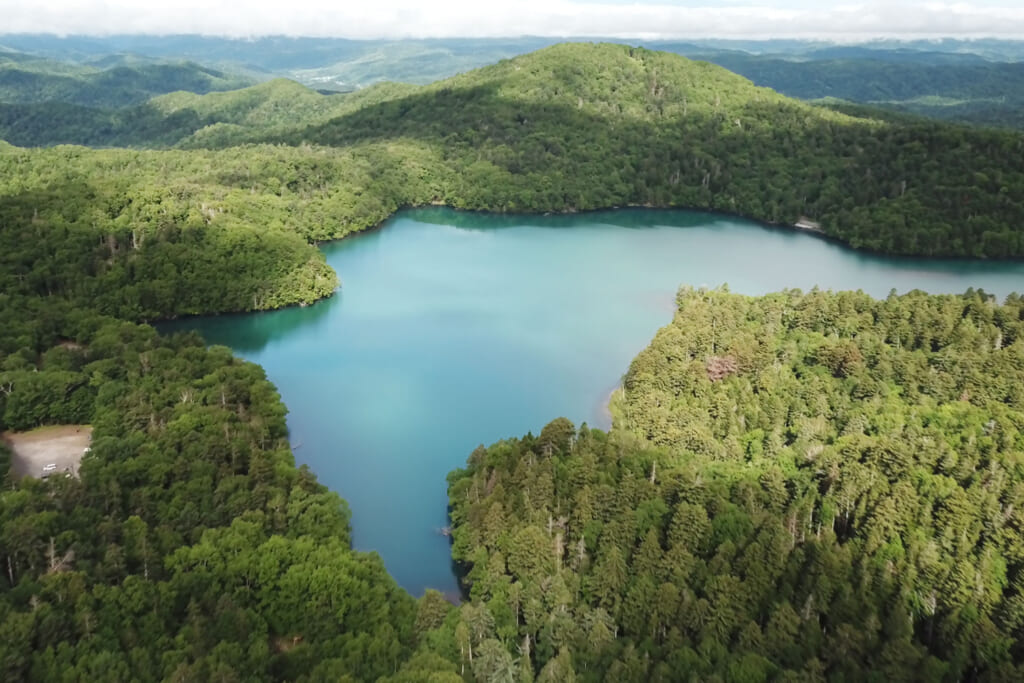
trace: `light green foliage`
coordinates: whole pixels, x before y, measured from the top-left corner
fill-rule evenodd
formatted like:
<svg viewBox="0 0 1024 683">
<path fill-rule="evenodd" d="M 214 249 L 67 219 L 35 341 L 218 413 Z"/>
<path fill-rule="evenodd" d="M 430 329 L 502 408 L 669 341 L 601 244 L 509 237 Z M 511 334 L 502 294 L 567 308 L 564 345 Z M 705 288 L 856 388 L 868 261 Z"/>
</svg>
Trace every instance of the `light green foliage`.
<svg viewBox="0 0 1024 683">
<path fill-rule="evenodd" d="M 507 619 L 518 634 L 508 643 L 533 642 L 530 659 L 538 680 L 565 680 L 571 670 L 584 680 L 795 680 L 819 672 L 831 680 L 1011 680 L 1022 676 L 1018 633 L 1024 546 L 1020 541 L 1024 412 L 1024 302 L 1014 294 L 1001 306 L 979 291 L 960 296 L 894 295 L 880 302 L 860 293 L 786 292 L 753 299 L 713 290 L 680 291 L 676 317 L 634 361 L 626 378 L 622 411 L 611 434 L 585 428 L 553 451 L 543 435 L 565 427 L 559 419 L 538 436 L 504 441 L 475 456 L 449 479 L 456 558 L 465 564 L 474 610 L 490 610 L 499 632 Z M 525 537 L 538 546 L 545 540 L 559 553 L 544 572 L 518 573 L 511 561 Z M 507 533 L 497 536 L 486 533 L 487 514 L 500 504 Z M 549 495 L 536 495 L 537 472 L 556 473 Z M 578 518 L 580 491 L 592 492 L 589 515 Z M 543 601 L 546 616 L 531 617 L 530 595 Z M 535 526 L 539 507 L 553 520 L 546 529 Z M 520 596 L 512 615 L 504 610 L 512 593 Z"/>
</svg>

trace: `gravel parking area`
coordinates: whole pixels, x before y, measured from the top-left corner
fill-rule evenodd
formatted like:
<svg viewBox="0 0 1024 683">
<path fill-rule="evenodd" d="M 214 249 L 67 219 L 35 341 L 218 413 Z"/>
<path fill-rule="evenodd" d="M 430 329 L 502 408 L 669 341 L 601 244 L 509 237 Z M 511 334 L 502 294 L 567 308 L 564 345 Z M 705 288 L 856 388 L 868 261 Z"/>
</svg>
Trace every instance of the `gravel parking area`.
<svg viewBox="0 0 1024 683">
<path fill-rule="evenodd" d="M 67 471 L 73 476 L 77 476 L 80 460 L 91 442 L 92 427 L 87 425 L 61 425 L 63 426 L 46 427 L 22 433 L 6 432 L 2 435 L 3 440 L 13 452 L 11 471 L 15 478 L 30 476 L 38 478 L 62 475 Z"/>
</svg>

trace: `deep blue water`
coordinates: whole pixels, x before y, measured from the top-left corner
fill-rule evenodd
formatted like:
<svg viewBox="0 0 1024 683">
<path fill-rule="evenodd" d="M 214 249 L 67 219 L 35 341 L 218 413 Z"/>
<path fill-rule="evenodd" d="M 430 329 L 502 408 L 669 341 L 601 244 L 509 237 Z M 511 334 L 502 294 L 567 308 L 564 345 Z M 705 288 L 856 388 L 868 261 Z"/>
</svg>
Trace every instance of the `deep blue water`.
<svg viewBox="0 0 1024 683">
<path fill-rule="evenodd" d="M 475 445 L 538 430 L 555 416 L 606 427 L 605 402 L 633 358 L 672 317 L 674 293 L 681 284 L 716 286 L 727 283 L 732 290 L 753 295 L 785 288 L 862 289 L 878 297 L 919 288 L 934 293 L 983 288 L 1000 296 L 1024 289 L 1024 264 L 886 258 L 852 251 L 811 235 L 699 212 L 627 210 L 554 217 L 480 215 L 437 209 L 401 211 L 382 228 L 325 246 L 326 258 L 344 282 L 340 294 L 309 308 L 245 315 L 197 318 L 166 325 L 164 329 L 195 328 L 211 343 L 227 345 L 247 359 L 262 365 L 289 407 L 289 425 L 297 462 L 309 464 L 322 482 L 349 500 L 355 548 L 380 552 L 396 580 L 416 596 L 429 587 L 456 594 L 447 541 L 437 530 L 446 524 L 446 473 L 462 464 Z"/>
</svg>

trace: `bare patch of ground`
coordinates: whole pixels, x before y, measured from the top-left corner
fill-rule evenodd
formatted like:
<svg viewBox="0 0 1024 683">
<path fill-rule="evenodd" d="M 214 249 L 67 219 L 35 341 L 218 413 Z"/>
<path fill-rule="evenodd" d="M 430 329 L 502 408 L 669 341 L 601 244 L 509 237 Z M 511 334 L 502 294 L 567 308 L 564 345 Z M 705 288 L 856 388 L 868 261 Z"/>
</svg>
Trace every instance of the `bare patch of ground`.
<svg viewBox="0 0 1024 683">
<path fill-rule="evenodd" d="M 715 382 L 725 379 L 729 376 L 737 373 L 739 369 L 739 365 L 736 359 L 731 356 L 713 356 L 708 358 L 706 365 L 707 374 L 710 381 Z"/>
<path fill-rule="evenodd" d="M 5 432 L 2 436 L 4 443 L 12 450 L 11 472 L 16 479 L 25 476 L 40 478 L 47 476 L 62 476 L 67 472 L 73 476 L 77 476 L 80 461 L 90 444 L 92 427 L 88 425 L 64 425 L 60 426 L 45 427 L 27 432 Z"/>
</svg>

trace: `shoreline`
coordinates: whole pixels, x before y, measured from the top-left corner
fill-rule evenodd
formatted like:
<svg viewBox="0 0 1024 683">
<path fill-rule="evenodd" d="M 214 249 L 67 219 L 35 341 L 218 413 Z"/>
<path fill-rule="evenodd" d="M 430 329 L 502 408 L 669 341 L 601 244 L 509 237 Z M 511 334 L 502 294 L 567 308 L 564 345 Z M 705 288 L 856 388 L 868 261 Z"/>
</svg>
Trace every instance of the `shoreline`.
<svg viewBox="0 0 1024 683">
<path fill-rule="evenodd" d="M 855 246 L 840 238 L 829 234 L 822 228 L 801 227 L 798 223 L 790 224 L 776 223 L 738 213 L 734 213 L 718 209 L 646 204 L 628 204 L 592 209 L 569 209 L 542 211 L 525 211 L 519 210 L 512 212 L 484 209 L 463 209 L 452 207 L 442 202 L 399 206 L 383 220 L 362 228 L 356 228 L 338 237 L 308 243 L 317 249 L 380 230 L 403 213 L 434 208 L 464 214 L 487 216 L 510 216 L 518 215 L 532 217 L 582 216 L 619 211 L 664 211 L 702 213 L 717 217 L 744 220 L 755 224 L 763 229 L 810 236 L 852 251 L 892 260 L 969 262 L 986 263 L 1022 263 L 1024 259 L 1010 258 L 981 258 L 965 256 L 932 256 L 916 254 L 902 254 Z M 294 303 L 272 308 L 259 309 L 214 311 L 158 318 L 138 322 L 152 326 L 165 322 L 185 320 L 196 317 L 243 315 L 265 313 L 293 308 L 305 308 L 314 306 L 331 299 L 344 288 L 342 283 L 328 295 L 317 299 L 311 303 Z"/>
<path fill-rule="evenodd" d="M 610 431 L 614 425 L 615 413 L 612 408 L 612 403 L 624 388 L 620 380 L 612 390 L 604 394 L 604 398 L 599 402 L 599 410 L 601 419 L 601 423 L 595 426 L 600 429 Z"/>
</svg>

